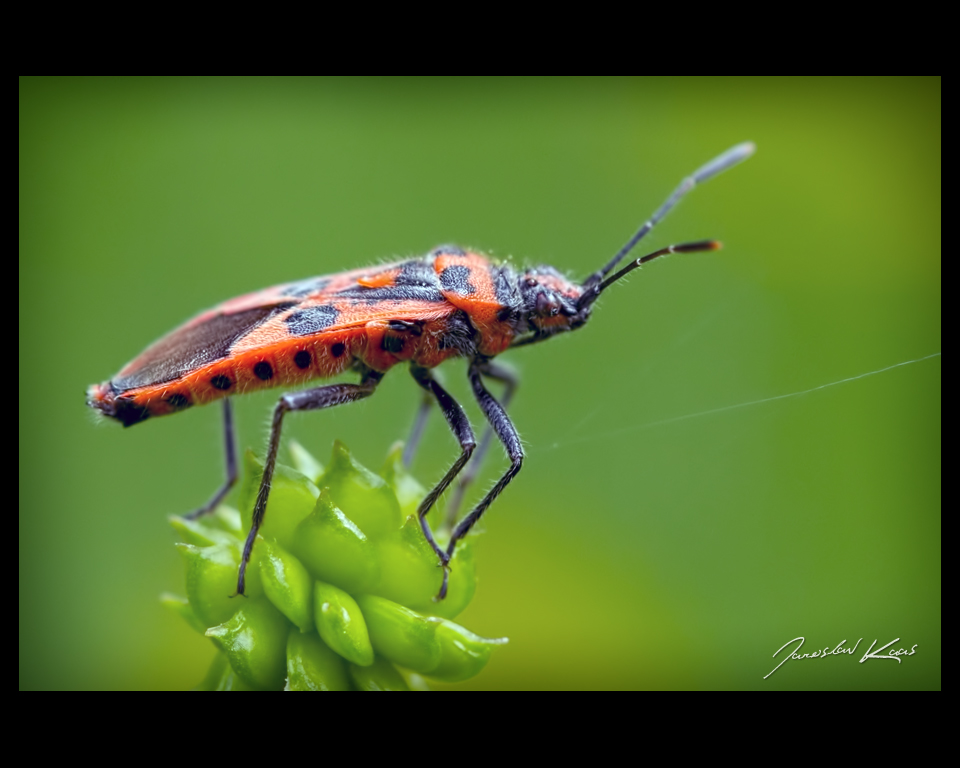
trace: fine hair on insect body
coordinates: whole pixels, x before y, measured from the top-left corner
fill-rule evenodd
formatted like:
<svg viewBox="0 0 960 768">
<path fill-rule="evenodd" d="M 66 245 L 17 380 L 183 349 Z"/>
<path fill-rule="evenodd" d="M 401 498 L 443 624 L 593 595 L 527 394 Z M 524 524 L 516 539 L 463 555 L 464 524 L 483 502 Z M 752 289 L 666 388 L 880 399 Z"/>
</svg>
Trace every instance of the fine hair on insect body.
<svg viewBox="0 0 960 768">
<path fill-rule="evenodd" d="M 444 569 L 437 600 L 446 595 L 450 559 L 456 547 L 521 469 L 525 452 L 507 410 L 519 382 L 514 372 L 493 359 L 504 351 L 543 341 L 586 325 L 598 297 L 611 285 L 640 266 L 665 254 L 717 250 L 721 245 L 713 239 L 671 245 L 632 260 L 614 272 L 635 246 L 692 188 L 751 156 L 755 145 L 743 143 L 729 149 L 687 177 L 605 266 L 577 284 L 549 265 L 521 269 L 454 246 L 440 246 L 424 256 L 275 286 L 232 299 L 200 314 L 148 347 L 109 381 L 88 388 L 87 405 L 127 426 L 217 400 L 222 400 L 227 479 L 207 503 L 187 516 L 193 519 L 213 512 L 237 481 L 237 457 L 230 395 L 268 387 L 295 386 L 352 372 L 359 382 L 329 384 L 284 394 L 274 408 L 263 472 L 238 573 L 237 594 L 244 594 L 246 568 L 266 510 L 285 416 L 288 412 L 325 409 L 370 397 L 389 368 L 404 362 L 424 395 L 402 458 L 408 466 L 416 453 L 428 415 L 436 403 L 460 447 L 460 454 L 417 509 L 421 530 Z M 443 492 L 457 479 L 449 510 L 457 510 L 467 485 L 475 478 L 494 434 L 501 444 L 511 465 L 464 517 L 452 525 L 445 548 L 437 542 L 425 517 Z M 454 357 L 466 358 L 469 385 L 488 425 L 479 443 L 462 407 L 433 376 L 430 370 Z M 487 388 L 487 380 L 505 386 L 499 401 Z"/>
</svg>

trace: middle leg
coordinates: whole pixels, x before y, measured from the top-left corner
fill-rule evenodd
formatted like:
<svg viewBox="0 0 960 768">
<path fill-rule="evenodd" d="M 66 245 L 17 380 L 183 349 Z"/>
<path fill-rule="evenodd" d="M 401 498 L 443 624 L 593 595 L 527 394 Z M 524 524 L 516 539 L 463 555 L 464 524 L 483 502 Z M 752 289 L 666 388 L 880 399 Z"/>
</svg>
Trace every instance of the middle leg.
<svg viewBox="0 0 960 768">
<path fill-rule="evenodd" d="M 429 390 L 424 392 L 411 433 L 404 447 L 402 458 L 403 465 L 406 469 L 410 467 L 416 454 L 433 402 L 432 394 Z"/>
</svg>

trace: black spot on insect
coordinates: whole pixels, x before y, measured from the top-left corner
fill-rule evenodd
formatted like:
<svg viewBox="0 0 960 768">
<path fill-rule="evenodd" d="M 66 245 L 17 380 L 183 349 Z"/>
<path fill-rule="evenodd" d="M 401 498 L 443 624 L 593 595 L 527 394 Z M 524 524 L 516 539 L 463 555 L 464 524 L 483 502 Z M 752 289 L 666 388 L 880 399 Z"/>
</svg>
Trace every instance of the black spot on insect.
<svg viewBox="0 0 960 768">
<path fill-rule="evenodd" d="M 469 268 L 459 265 L 447 267 L 440 272 L 439 279 L 444 290 L 455 292 L 465 296 L 476 292 L 476 287 L 469 283 L 470 272 Z"/>
<path fill-rule="evenodd" d="M 341 312 L 331 305 L 320 305 L 296 311 L 290 314 L 285 320 L 291 333 L 298 336 L 312 335 L 319 332 L 333 324 Z"/>
<path fill-rule="evenodd" d="M 423 323 L 399 320 L 392 320 L 387 323 L 391 330 L 402 332 L 408 332 L 416 336 L 421 336 L 423 332 Z"/>
<path fill-rule="evenodd" d="M 282 291 L 280 295 L 299 298 L 303 298 L 324 289 L 330 282 L 329 278 L 320 278 L 302 281 L 294 284 Z"/>
<path fill-rule="evenodd" d="M 402 337 L 385 335 L 382 340 L 381 345 L 384 350 L 393 353 L 399 353 L 405 348 L 405 339 Z"/>
<path fill-rule="evenodd" d="M 189 401 L 187 397 L 180 393 L 175 393 L 164 399 L 168 404 L 175 408 L 183 408 L 189 406 Z"/>
<path fill-rule="evenodd" d="M 260 379 L 265 381 L 271 379 L 274 374 L 273 370 L 270 364 L 264 360 L 255 365 L 253 370 L 255 375 Z"/>
<path fill-rule="evenodd" d="M 344 353 L 346 348 L 344 343 L 338 342 L 333 344 L 330 351 L 333 357 L 337 358 L 341 357 Z"/>
<path fill-rule="evenodd" d="M 141 422 L 149 418 L 150 414 L 148 409 L 135 403 L 131 400 L 119 398 L 115 401 L 113 409 L 109 411 L 105 409 L 102 411 L 107 415 L 117 419 L 122 423 L 125 428 Z"/>
<path fill-rule="evenodd" d="M 210 381 L 211 386 L 218 390 L 224 391 L 230 389 L 233 383 L 230 378 L 224 375 L 218 375 L 213 377 Z"/>
<path fill-rule="evenodd" d="M 309 367 L 311 363 L 311 356 L 309 352 L 305 350 L 300 350 L 294 356 L 294 363 L 301 370 Z"/>
</svg>

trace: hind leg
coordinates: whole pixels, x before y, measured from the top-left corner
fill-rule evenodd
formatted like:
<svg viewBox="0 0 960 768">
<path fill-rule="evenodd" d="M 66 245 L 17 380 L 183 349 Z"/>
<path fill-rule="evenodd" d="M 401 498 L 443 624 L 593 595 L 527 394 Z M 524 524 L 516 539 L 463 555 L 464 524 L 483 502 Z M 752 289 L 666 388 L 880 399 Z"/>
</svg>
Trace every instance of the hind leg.
<svg viewBox="0 0 960 768">
<path fill-rule="evenodd" d="M 193 520 L 205 515 L 214 511 L 230 491 L 237 479 L 236 444 L 230 399 L 226 398 L 223 402 L 224 435 L 226 463 L 226 480 L 221 487 L 205 505 L 184 516 L 189 520 Z"/>
</svg>

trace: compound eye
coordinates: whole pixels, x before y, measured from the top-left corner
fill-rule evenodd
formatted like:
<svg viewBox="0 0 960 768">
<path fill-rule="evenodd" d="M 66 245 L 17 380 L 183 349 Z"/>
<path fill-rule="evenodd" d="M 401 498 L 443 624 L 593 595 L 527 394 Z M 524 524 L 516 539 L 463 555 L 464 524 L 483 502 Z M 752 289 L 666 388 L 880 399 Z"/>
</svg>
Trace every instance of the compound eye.
<svg viewBox="0 0 960 768">
<path fill-rule="evenodd" d="M 526 277 L 524 282 L 526 287 L 531 288 L 538 286 L 538 281 L 532 277 Z"/>
<path fill-rule="evenodd" d="M 536 311 L 539 316 L 544 317 L 554 317 L 559 311 L 559 303 L 545 293 L 541 293 L 537 295 L 536 306 Z"/>
</svg>

